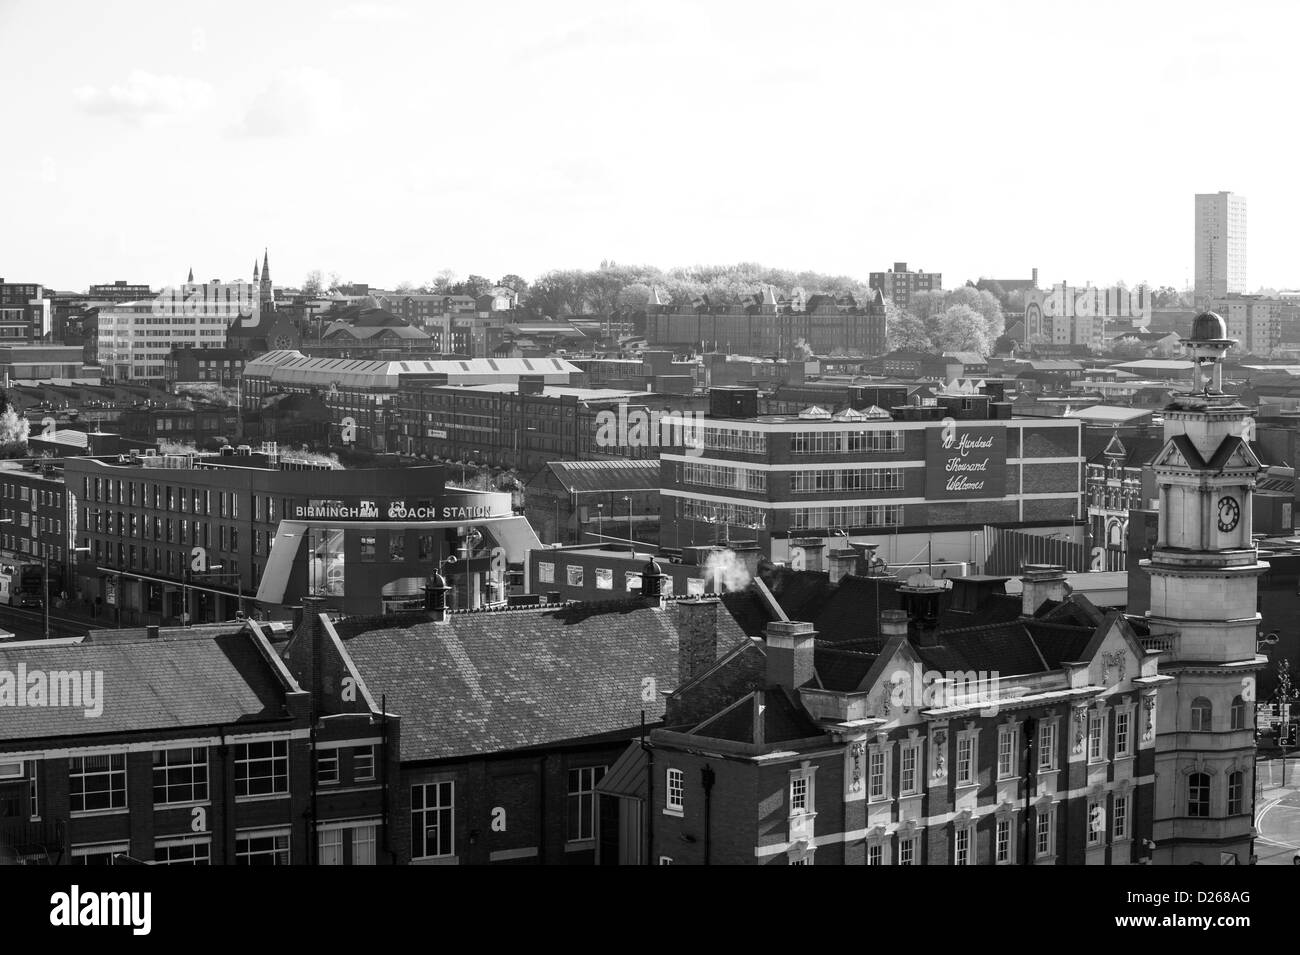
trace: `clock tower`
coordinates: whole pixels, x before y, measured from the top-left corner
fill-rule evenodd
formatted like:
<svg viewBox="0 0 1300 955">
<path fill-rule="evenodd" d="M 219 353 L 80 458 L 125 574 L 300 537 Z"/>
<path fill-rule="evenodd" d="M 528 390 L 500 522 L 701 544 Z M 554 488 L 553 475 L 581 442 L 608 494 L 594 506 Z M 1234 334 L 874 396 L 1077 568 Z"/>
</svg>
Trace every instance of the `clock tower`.
<svg viewBox="0 0 1300 955">
<path fill-rule="evenodd" d="M 1163 413 L 1165 443 L 1151 464 L 1158 490 L 1158 538 L 1150 558 L 1140 565 L 1151 577 L 1150 645 L 1164 650 L 1159 671 L 1175 680 L 1158 694 L 1153 861 L 1158 864 L 1249 864 L 1253 842 L 1254 730 L 1255 672 L 1265 661 L 1257 656 L 1257 580 L 1269 567 L 1259 561 L 1252 537 L 1252 495 L 1260 465 L 1248 441 L 1253 432 L 1253 411 L 1222 391 L 1222 362 L 1231 345 L 1223 318 L 1209 311 L 1197 316 L 1185 345 L 1193 363 L 1191 392 L 1177 395 Z"/>
</svg>

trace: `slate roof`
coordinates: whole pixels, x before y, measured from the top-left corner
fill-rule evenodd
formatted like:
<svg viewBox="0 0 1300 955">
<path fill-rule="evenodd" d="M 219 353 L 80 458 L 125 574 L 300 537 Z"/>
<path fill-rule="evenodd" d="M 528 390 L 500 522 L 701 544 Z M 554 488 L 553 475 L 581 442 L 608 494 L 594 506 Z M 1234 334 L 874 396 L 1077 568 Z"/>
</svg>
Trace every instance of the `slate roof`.
<svg viewBox="0 0 1300 955">
<path fill-rule="evenodd" d="M 878 654 L 843 648 L 818 642 L 814 648 L 814 666 L 818 685 L 824 689 L 845 692 L 856 692 L 872 666 L 878 658 Z"/>
<path fill-rule="evenodd" d="M 942 671 L 961 670 L 976 670 L 993 671 L 1007 677 L 1040 672 L 1049 669 L 1024 623 L 1019 621 L 943 632 L 939 634 L 940 644 L 936 646 L 913 646 L 927 669 Z"/>
<path fill-rule="evenodd" d="M 648 724 L 662 719 L 665 694 L 677 687 L 679 605 L 674 601 L 658 612 L 636 599 L 571 605 L 552 611 L 521 610 L 451 615 L 446 624 L 436 624 L 424 613 L 382 618 L 348 618 L 333 625 L 374 700 L 386 695 L 387 711 L 400 716 L 403 761 L 431 760 L 522 749 L 631 730 L 639 725 L 643 710 Z M 718 653 L 723 654 L 746 637 L 723 607 L 718 608 Z M 642 699 L 644 679 L 656 681 L 652 700 Z"/>
<path fill-rule="evenodd" d="M 17 674 L 20 663 L 29 673 L 73 670 L 102 672 L 102 715 L 87 718 L 84 706 L 10 707 L 0 708 L 0 741 L 49 740 L 62 737 L 231 725 L 284 718 L 285 687 L 277 667 L 259 652 L 253 633 L 228 631 L 212 637 L 211 632 L 167 634 L 151 639 L 126 634 L 100 643 L 91 638 L 79 644 L 29 642 L 0 646 L 0 672 Z"/>
</svg>

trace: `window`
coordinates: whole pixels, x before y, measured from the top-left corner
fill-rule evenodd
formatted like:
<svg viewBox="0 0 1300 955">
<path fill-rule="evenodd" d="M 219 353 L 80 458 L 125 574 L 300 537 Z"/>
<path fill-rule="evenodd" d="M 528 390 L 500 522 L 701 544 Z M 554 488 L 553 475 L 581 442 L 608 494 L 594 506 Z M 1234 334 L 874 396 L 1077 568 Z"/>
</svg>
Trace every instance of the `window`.
<svg viewBox="0 0 1300 955">
<path fill-rule="evenodd" d="M 1129 803 L 1129 794 L 1116 794 L 1113 800 L 1112 817 L 1112 841 L 1121 841 L 1127 839 L 1129 835 L 1128 831 Z"/>
<path fill-rule="evenodd" d="M 1055 805 L 1038 809 L 1035 827 L 1035 850 L 1037 858 L 1047 857 L 1055 854 L 1055 837 L 1054 826 L 1056 809 Z"/>
<path fill-rule="evenodd" d="M 318 785 L 330 785 L 339 783 L 339 752 L 337 748 L 319 750 L 316 755 L 316 776 Z"/>
<path fill-rule="evenodd" d="M 367 826 L 358 826 L 353 829 L 352 846 L 352 865 L 376 865 L 376 825 Z"/>
<path fill-rule="evenodd" d="M 1018 734 L 1018 727 L 1014 726 L 999 727 L 998 740 L 998 778 L 1003 779 L 1014 776 L 1016 772 L 1016 746 Z"/>
<path fill-rule="evenodd" d="M 915 865 L 917 836 L 900 836 L 898 852 L 898 865 Z"/>
<path fill-rule="evenodd" d="M 996 823 L 995 842 L 995 861 L 1000 864 L 1011 862 L 1011 821 L 1009 817 L 998 818 Z"/>
<path fill-rule="evenodd" d="M 318 865 L 343 865 L 343 829 L 332 829 L 318 831 Z"/>
<path fill-rule="evenodd" d="M 243 744 L 236 747 L 236 797 L 269 795 L 282 795 L 288 793 L 288 740 L 273 740 L 263 742 Z"/>
<path fill-rule="evenodd" d="M 1191 731 L 1210 731 L 1212 719 L 1212 705 L 1208 699 L 1200 697 L 1193 700 L 1191 707 Z"/>
<path fill-rule="evenodd" d="M 77 865 L 114 865 L 116 856 L 126 854 L 129 850 L 129 843 L 108 843 L 102 844 L 75 846 L 71 847 L 72 864 Z"/>
<path fill-rule="evenodd" d="M 1244 772 L 1236 771 L 1228 774 L 1227 815 L 1232 816 L 1242 814 L 1243 808 Z"/>
<path fill-rule="evenodd" d="M 1231 716 L 1231 729 L 1236 730 L 1246 729 L 1247 723 L 1247 711 L 1246 704 L 1240 695 L 1233 699 L 1230 712 Z"/>
<path fill-rule="evenodd" d="M 1115 730 L 1114 753 L 1115 758 L 1130 756 L 1130 746 L 1131 736 L 1130 732 L 1131 712 L 1126 709 L 1115 711 Z"/>
<path fill-rule="evenodd" d="M 360 560 L 372 562 L 375 560 L 375 539 L 374 535 L 364 535 L 360 537 Z"/>
<path fill-rule="evenodd" d="M 970 736 L 960 736 L 957 743 L 957 767 L 956 782 L 960 785 L 973 783 L 973 760 L 974 738 Z"/>
<path fill-rule="evenodd" d="M 290 830 L 247 830 L 236 833 L 236 865 L 290 865 Z"/>
<path fill-rule="evenodd" d="M 595 786 L 604 776 L 607 770 L 605 766 L 574 768 L 568 771 L 568 841 L 573 842 L 593 839 L 595 835 L 595 824 L 598 802 L 596 798 Z"/>
<path fill-rule="evenodd" d="M 205 837 L 201 839 L 182 839 L 161 841 L 156 844 L 154 858 L 155 864 L 166 865 L 206 866 L 211 864 L 210 851 L 210 839 Z"/>
<path fill-rule="evenodd" d="M 962 825 L 955 828 L 954 864 L 958 866 L 967 866 L 972 864 L 972 854 L 971 850 L 972 840 L 972 827 L 968 825 Z"/>
<path fill-rule="evenodd" d="M 120 753 L 96 756 L 74 757 L 69 761 L 69 796 L 71 812 L 90 812 L 126 809 L 126 754 Z"/>
<path fill-rule="evenodd" d="M 353 781 L 368 781 L 376 779 L 375 768 L 375 745 L 355 748 L 353 758 Z"/>
<path fill-rule="evenodd" d="M 1103 801 L 1104 797 L 1089 799 L 1087 806 L 1087 845 L 1094 846 L 1102 844 L 1106 828 L 1105 819 L 1105 811 Z"/>
<path fill-rule="evenodd" d="M 153 752 L 153 800 L 155 805 L 163 805 L 206 801 L 209 797 L 208 782 L 208 759 L 206 747 L 160 750 Z"/>
<path fill-rule="evenodd" d="M 1096 711 L 1089 711 L 1088 716 L 1088 763 L 1103 761 L 1105 757 L 1104 748 L 1104 716 Z"/>
<path fill-rule="evenodd" d="M 412 822 L 412 858 L 418 859 L 454 856 L 454 781 L 443 781 L 412 786 L 411 792 Z"/>
<path fill-rule="evenodd" d="M 40 782 L 41 762 L 37 760 L 27 762 L 29 785 L 29 816 L 31 821 L 39 821 L 41 817 L 40 810 Z"/>
<path fill-rule="evenodd" d="M 1209 801 L 1210 779 L 1209 775 L 1205 773 L 1191 773 L 1188 778 L 1188 816 L 1204 818 L 1209 816 Z"/>
<path fill-rule="evenodd" d="M 883 865 L 883 847 L 881 843 L 876 842 L 868 845 L 867 850 L 867 865 Z"/>
<path fill-rule="evenodd" d="M 684 774 L 681 769 L 669 768 L 666 772 L 666 801 L 665 812 L 669 814 L 681 815 L 684 810 Z"/>
<path fill-rule="evenodd" d="M 1055 720 L 1045 720 L 1039 724 L 1038 741 L 1038 772 L 1047 772 L 1056 770 L 1057 748 L 1057 724 Z"/>
<path fill-rule="evenodd" d="M 917 792 L 917 766 L 919 761 L 920 745 L 916 744 L 904 744 L 900 751 L 900 794 L 909 795 Z"/>
</svg>

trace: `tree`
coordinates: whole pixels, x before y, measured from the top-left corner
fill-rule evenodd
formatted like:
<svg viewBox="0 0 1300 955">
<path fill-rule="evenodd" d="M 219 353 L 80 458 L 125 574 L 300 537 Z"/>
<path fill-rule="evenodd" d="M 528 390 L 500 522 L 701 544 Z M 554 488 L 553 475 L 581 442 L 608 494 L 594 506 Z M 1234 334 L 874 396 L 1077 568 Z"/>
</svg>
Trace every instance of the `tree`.
<svg viewBox="0 0 1300 955">
<path fill-rule="evenodd" d="M 516 274 L 511 273 L 505 275 L 499 280 L 497 284 L 512 289 L 523 298 L 527 294 L 529 287 L 529 283 L 521 277 Z"/>
<path fill-rule="evenodd" d="M 401 294 L 408 294 L 414 292 L 416 287 L 410 280 L 405 280 L 397 284 L 395 291 Z"/>
<path fill-rule="evenodd" d="M 1107 356 L 1120 360 L 1136 360 L 1147 357 L 1147 346 L 1135 337 L 1122 337 L 1111 342 L 1106 350 Z"/>
<path fill-rule="evenodd" d="M 454 294 L 464 295 L 476 298 L 486 293 L 493 287 L 493 283 L 484 276 L 472 274 L 464 282 L 459 283 Z"/>
<path fill-rule="evenodd" d="M 452 294 L 450 290 L 453 283 L 456 278 L 456 273 L 448 269 L 444 269 L 439 271 L 429 286 L 434 291 L 441 294 Z"/>
<path fill-rule="evenodd" d="M 934 344 L 930 338 L 924 321 L 912 312 L 900 309 L 892 303 L 886 303 L 886 344 L 889 351 L 903 349 L 930 352 L 934 350 Z"/>
<path fill-rule="evenodd" d="M 993 337 L 983 316 L 973 308 L 964 304 L 957 304 L 948 307 L 937 322 L 937 333 L 934 337 L 935 345 L 943 351 L 966 351 L 975 352 L 982 356 L 988 356 L 992 351 Z"/>
<path fill-rule="evenodd" d="M 303 281 L 301 291 L 304 296 L 313 297 L 320 295 L 324 287 L 324 280 L 322 272 L 318 269 L 309 271 Z"/>
<path fill-rule="evenodd" d="M 553 270 L 538 277 L 533 286 L 529 298 L 529 307 L 543 315 L 553 317 L 559 317 L 565 314 L 578 314 L 583 311 L 585 303 L 585 274 L 580 270 Z"/>
<path fill-rule="evenodd" d="M 994 354 L 1001 355 L 1008 355 L 1015 351 L 1016 342 L 1005 334 L 997 338 L 994 344 Z"/>
<path fill-rule="evenodd" d="M 341 288 L 344 284 L 340 274 L 337 272 L 331 272 L 329 275 L 329 290 L 333 291 Z"/>
<path fill-rule="evenodd" d="M 0 452 L 11 455 L 26 448 L 30 431 L 30 423 L 25 417 L 19 416 L 12 406 L 6 406 L 3 412 L 0 412 Z"/>
</svg>

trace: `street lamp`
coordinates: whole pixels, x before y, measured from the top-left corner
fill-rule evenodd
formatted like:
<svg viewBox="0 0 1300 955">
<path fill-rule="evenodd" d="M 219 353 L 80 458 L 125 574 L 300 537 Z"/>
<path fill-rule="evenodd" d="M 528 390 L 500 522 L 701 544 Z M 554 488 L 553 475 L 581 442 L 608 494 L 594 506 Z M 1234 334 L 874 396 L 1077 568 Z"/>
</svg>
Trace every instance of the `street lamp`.
<svg viewBox="0 0 1300 955">
<path fill-rule="evenodd" d="M 624 495 L 623 500 L 627 503 L 628 511 L 629 541 L 630 540 L 632 552 L 635 553 L 635 544 L 633 524 L 632 501 L 630 495 Z"/>
<path fill-rule="evenodd" d="M 596 504 L 598 515 L 598 532 L 597 534 L 598 542 L 603 540 L 603 504 L 601 503 Z"/>
</svg>

